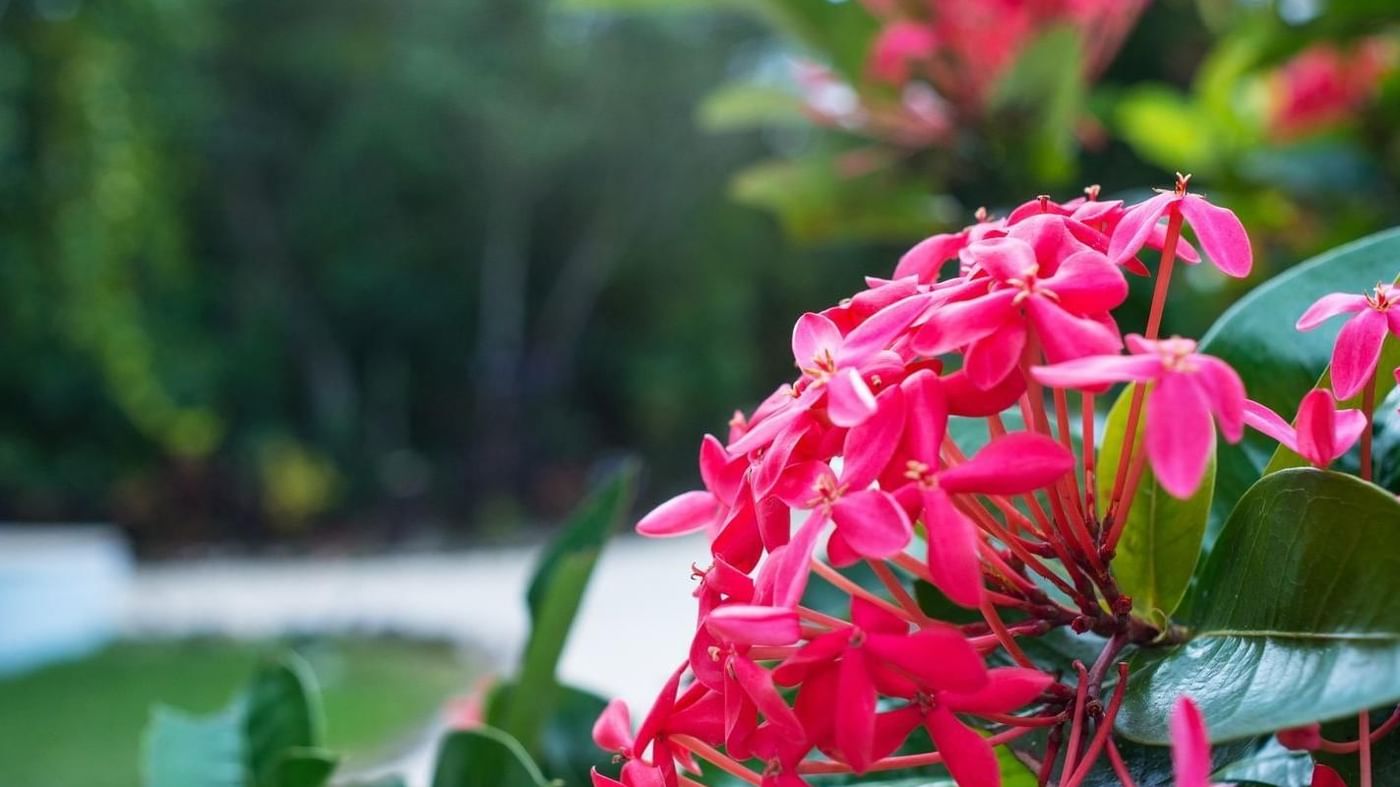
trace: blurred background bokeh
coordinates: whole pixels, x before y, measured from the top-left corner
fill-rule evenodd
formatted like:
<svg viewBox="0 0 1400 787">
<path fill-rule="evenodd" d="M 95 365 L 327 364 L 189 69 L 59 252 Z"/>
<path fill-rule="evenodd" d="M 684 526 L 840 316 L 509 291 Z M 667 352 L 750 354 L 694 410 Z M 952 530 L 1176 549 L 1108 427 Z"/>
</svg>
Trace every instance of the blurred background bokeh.
<svg viewBox="0 0 1400 787">
<path fill-rule="evenodd" d="M 395 753 L 520 636 L 516 618 L 473 629 L 470 619 L 515 601 L 532 550 L 602 471 L 629 454 L 644 459 L 643 507 L 693 485 L 698 441 L 792 373 L 787 340 L 795 317 L 857 291 L 864 275 L 885 276 L 911 243 L 1043 193 L 1067 200 L 1093 184 L 1103 198 L 1137 198 L 1189 171 L 1193 186 L 1242 216 L 1261 260 L 1245 283 L 1190 269 L 1175 294 L 1166 329 L 1197 336 L 1244 290 L 1314 253 L 1400 221 L 1400 5 L 1388 0 L 177 0 L 0 0 L 0 521 L 0 684 L 0 786 L 136 785 L 137 732 L 152 699 L 216 706 L 257 648 L 290 638 L 325 665 L 350 725 L 338 734 L 370 764 Z M 605 561 L 603 571 L 674 585 L 683 618 L 689 546 Z M 64 715 L 88 721 L 35 728 L 33 709 L 67 691 Z M 57 741 L 82 729 L 104 744 L 80 764 Z M 645 695 L 662 664 L 630 685 L 597 687 Z M 1123 322 L 1139 322 L 1148 293 L 1137 285 Z M 667 575 L 639 571 L 660 555 L 680 564 Z"/>
</svg>

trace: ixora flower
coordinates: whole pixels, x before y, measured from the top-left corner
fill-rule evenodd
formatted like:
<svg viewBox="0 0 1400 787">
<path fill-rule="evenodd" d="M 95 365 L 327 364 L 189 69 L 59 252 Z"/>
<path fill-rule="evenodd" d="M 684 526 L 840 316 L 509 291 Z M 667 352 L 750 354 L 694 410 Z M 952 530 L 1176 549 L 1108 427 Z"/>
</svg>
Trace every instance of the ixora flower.
<svg viewBox="0 0 1400 787">
<path fill-rule="evenodd" d="M 1250 400 L 1245 401 L 1244 420 L 1247 425 L 1272 438 L 1288 449 L 1300 455 L 1316 467 L 1325 468 L 1345 453 L 1357 442 L 1367 425 L 1365 414 L 1358 410 L 1337 410 L 1332 392 L 1314 388 L 1301 402 L 1294 425 L 1290 425 L 1266 406 Z"/>
<path fill-rule="evenodd" d="M 1203 250 L 1212 263 L 1227 275 L 1239 278 L 1248 276 L 1252 268 L 1252 251 L 1246 231 L 1237 216 L 1228 209 L 1213 205 L 1202 196 L 1186 191 L 1190 175 L 1179 175 L 1176 190 L 1162 192 L 1127 211 L 1114 231 L 1108 253 L 1109 258 L 1119 263 L 1136 254 L 1153 236 L 1160 220 L 1165 216 L 1185 220 L 1194 230 Z"/>
<path fill-rule="evenodd" d="M 825 777 L 943 766 L 960 787 L 999 787 L 1007 749 L 1036 773 L 1037 783 L 1079 787 L 1110 766 L 1125 785 L 1135 783 L 1115 733 L 1132 679 L 1125 652 L 1183 642 L 1189 631 L 1141 615 L 1131 595 L 1151 591 L 1119 575 L 1119 545 L 1136 488 L 1149 463 L 1165 491 L 1186 498 L 1200 486 L 1218 433 L 1235 443 L 1247 423 L 1324 468 L 1365 434 L 1366 413 L 1341 409 L 1325 389 L 1303 396 L 1293 424 L 1248 398 L 1239 374 L 1185 337 L 1157 338 L 1174 259 L 1199 259 L 1178 235 L 1187 221 L 1214 264 L 1234 276 L 1248 273 L 1252 255 L 1238 218 L 1186 190 L 1183 176 L 1176 190 L 1135 206 L 1099 198 L 1097 188 L 1065 203 L 1033 198 L 995 221 L 980 211 L 975 225 L 927 239 L 902 256 L 891 278 L 868 278 L 861 293 L 798 318 L 792 337 L 796 375 L 748 413 L 735 413 L 726 439 L 706 435 L 698 453 L 703 489 L 681 493 L 641 518 L 636 530 L 650 537 L 703 531 L 709 536 L 709 565 L 692 567 L 697 613 L 687 655 L 634 736 L 624 705 L 612 703 L 598 723 L 594 739 L 621 762 L 616 772 L 594 774 L 595 787 L 694 787 L 715 768 L 755 787 L 804 787 Z M 1209 787 L 1211 765 L 1204 718 L 1191 700 L 1182 700 L 1169 720 L 1178 786 Z M 1126 272 L 1156 278 L 1145 334 L 1120 337 L 1112 312 L 1126 298 Z M 1309 315 L 1355 313 L 1371 333 L 1390 330 L 1390 289 L 1371 299 L 1333 296 Z M 1091 666 L 1021 645 L 1050 632 L 1098 635 L 1103 646 Z M 1359 717 L 1357 744 L 1326 742 L 1318 730 L 1281 731 L 1280 741 L 1336 752 L 1351 745 L 1365 763 L 1369 744 L 1400 725 L 1400 713 L 1371 733 Z M 1132 383 L 1122 438 L 1098 434 L 1099 394 L 1119 383 Z M 1094 460 L 1104 439 L 1123 440 L 1112 486 L 1099 484 Z M 1143 246 L 1163 249 L 1162 263 L 1151 271 L 1134 257 Z M 1319 765 L 1314 783 L 1333 787 L 1336 775 Z M 1128 539 L 1122 551 L 1149 549 Z"/>
<path fill-rule="evenodd" d="M 1147 454 L 1158 481 L 1172 496 L 1187 498 L 1198 488 L 1213 447 L 1212 415 L 1228 442 L 1238 442 L 1242 436 L 1246 398 L 1244 386 L 1237 373 L 1222 360 L 1196 352 L 1196 341 L 1177 337 L 1154 342 L 1133 334 L 1126 337 L 1131 356 L 1098 356 L 1032 369 L 1032 376 L 1046 386 L 1094 391 L 1121 382 L 1153 383 L 1148 399 L 1146 431 Z"/>
<path fill-rule="evenodd" d="M 1400 286 L 1378 283 L 1371 294 L 1331 293 L 1320 298 L 1297 320 L 1296 327 L 1298 331 L 1311 331 L 1333 317 L 1344 314 L 1353 315 L 1339 331 L 1333 350 L 1331 372 L 1334 391 L 1339 399 L 1348 399 L 1356 395 L 1376 375 L 1383 344 L 1388 333 L 1400 337 Z"/>
</svg>

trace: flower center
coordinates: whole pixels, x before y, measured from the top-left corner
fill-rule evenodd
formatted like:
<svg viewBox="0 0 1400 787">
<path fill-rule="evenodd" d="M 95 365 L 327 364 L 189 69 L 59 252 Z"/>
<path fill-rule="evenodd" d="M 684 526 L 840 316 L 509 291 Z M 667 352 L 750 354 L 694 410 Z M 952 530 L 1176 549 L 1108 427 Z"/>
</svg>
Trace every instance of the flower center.
<svg viewBox="0 0 1400 787">
<path fill-rule="evenodd" d="M 1013 304 L 1018 305 L 1034 295 L 1039 295 L 1058 302 L 1059 298 L 1057 293 L 1042 286 L 1038 278 L 1038 265 L 1030 265 L 1021 276 L 1005 280 L 1006 285 L 1018 290 L 1013 299 Z"/>
<path fill-rule="evenodd" d="M 1365 295 L 1370 308 L 1380 312 L 1386 312 L 1393 306 L 1400 304 L 1400 289 L 1388 285 L 1377 283 L 1374 288 L 1373 293 Z"/>
<path fill-rule="evenodd" d="M 810 366 L 804 367 L 802 371 L 817 382 L 825 382 L 837 372 L 837 364 L 830 350 L 824 348 L 815 356 L 811 359 Z"/>
<path fill-rule="evenodd" d="M 927 489 L 935 489 L 938 485 L 937 475 L 927 464 L 916 460 L 908 460 L 904 476 L 916 483 L 922 488 Z"/>
<path fill-rule="evenodd" d="M 1165 368 L 1169 371 L 1182 373 L 1195 371 L 1196 366 L 1192 358 L 1197 348 L 1196 341 L 1178 336 L 1160 341 L 1157 346 L 1158 353 Z"/>
<path fill-rule="evenodd" d="M 829 507 L 835 504 L 845 491 L 845 487 L 841 485 L 831 476 L 821 476 L 814 485 L 815 496 L 809 502 L 809 508 Z"/>
</svg>

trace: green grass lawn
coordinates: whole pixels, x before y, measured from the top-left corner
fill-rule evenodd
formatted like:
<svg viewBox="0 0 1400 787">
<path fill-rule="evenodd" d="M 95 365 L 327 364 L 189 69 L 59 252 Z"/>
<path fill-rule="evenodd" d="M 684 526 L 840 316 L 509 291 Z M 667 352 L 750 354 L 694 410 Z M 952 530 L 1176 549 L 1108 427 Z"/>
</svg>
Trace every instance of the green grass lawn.
<svg viewBox="0 0 1400 787">
<path fill-rule="evenodd" d="M 0 681 L 0 787 L 137 787 L 140 737 L 152 704 L 160 702 L 201 714 L 219 710 L 241 686 L 260 657 L 286 646 L 209 640 L 118 644 L 85 659 L 46 668 L 14 679 Z M 318 640 L 297 643 L 292 647 L 309 661 L 323 690 L 328 745 L 349 754 L 349 765 L 368 762 L 411 735 L 432 718 L 446 699 L 469 688 L 473 669 L 466 658 L 449 646 L 394 640 Z"/>
</svg>

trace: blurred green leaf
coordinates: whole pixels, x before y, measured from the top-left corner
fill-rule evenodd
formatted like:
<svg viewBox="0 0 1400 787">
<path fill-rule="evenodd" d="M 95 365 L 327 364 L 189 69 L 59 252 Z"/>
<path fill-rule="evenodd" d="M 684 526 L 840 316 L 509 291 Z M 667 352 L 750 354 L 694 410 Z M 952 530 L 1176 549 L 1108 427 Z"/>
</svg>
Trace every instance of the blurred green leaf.
<svg viewBox="0 0 1400 787">
<path fill-rule="evenodd" d="M 1162 627 L 1185 594 L 1200 553 L 1207 526 L 1216 473 L 1216 463 L 1213 450 L 1201 485 L 1193 496 L 1181 501 L 1162 489 L 1150 467 L 1144 467 L 1111 567 L 1122 591 L 1132 598 L 1134 612 Z M 1101 440 L 1096 477 L 1096 497 L 1103 516 L 1111 498 L 1122 456 L 1134 386 L 1126 386 L 1111 409 Z M 1145 396 L 1135 436 L 1135 451 L 1146 450 L 1144 425 L 1149 414 Z"/>
<path fill-rule="evenodd" d="M 488 726 L 450 733 L 443 737 L 439 748 L 431 787 L 548 787 L 549 783 L 518 741 L 503 731 Z"/>
<path fill-rule="evenodd" d="M 529 696 L 523 701 L 508 701 L 504 710 L 492 715 L 502 720 L 501 728 L 517 739 L 531 751 L 538 751 L 542 731 L 558 706 L 557 664 L 600 552 L 626 515 L 632 503 L 637 469 L 634 463 L 626 462 L 603 483 L 577 509 L 541 558 L 527 592 L 527 599 L 532 624 L 516 683 L 529 687 Z"/>
<path fill-rule="evenodd" d="M 266 780 L 261 783 L 262 787 L 320 787 L 328 782 L 339 761 L 339 757 L 334 753 L 323 749 L 309 748 L 293 748 L 281 751 L 276 758 Z"/>
<path fill-rule="evenodd" d="M 1029 140 L 1030 165 L 1033 176 L 1040 182 L 1054 184 L 1063 183 L 1075 174 L 1076 128 L 1085 107 L 1087 90 L 1083 77 L 1083 49 L 1079 32 L 1070 26 L 1055 26 L 1042 33 L 1023 50 L 1013 66 L 998 84 L 992 99 L 992 107 L 997 110 L 1020 109 L 1033 120 L 1024 131 Z"/>
<path fill-rule="evenodd" d="M 697 120 L 703 129 L 713 132 L 734 131 L 776 125 L 805 125 L 810 122 L 803 113 L 801 100 L 791 92 L 776 87 L 747 83 L 732 83 L 720 87 L 707 96 L 697 109 Z"/>
<path fill-rule="evenodd" d="M 545 722 L 535 756 L 542 770 L 554 778 L 574 787 L 586 787 L 590 784 L 589 769 L 608 765 L 612 755 L 601 750 L 593 743 L 591 735 L 592 727 L 607 705 L 607 700 L 593 693 L 573 686 L 560 685 L 555 710 Z M 511 696 L 516 690 L 515 684 L 504 683 L 494 687 L 487 706 L 486 725 L 498 726 L 498 712 L 510 706 Z"/>
<path fill-rule="evenodd" d="M 1124 139 L 1140 156 L 1168 171 L 1188 171 L 1204 177 L 1212 176 L 1219 168 L 1218 154 L 1229 152 L 1219 150 L 1219 143 L 1213 133 L 1213 120 L 1186 97 L 1165 86 L 1145 85 L 1130 90 L 1120 98 L 1114 110 L 1114 123 Z"/>
<path fill-rule="evenodd" d="M 208 716 L 196 716 L 162 705 L 155 706 L 144 736 L 142 758 L 143 784 L 147 787 L 247 787 L 247 771 L 244 757 L 243 708 L 240 702 L 234 702 L 223 710 Z"/>
<path fill-rule="evenodd" d="M 878 29 L 878 23 L 861 2 L 832 2 L 828 0 L 751 0 L 749 7 L 792 36 L 821 60 L 826 61 L 849 82 L 859 85 L 864 74 L 868 47 Z"/>
<path fill-rule="evenodd" d="M 255 674 L 246 692 L 244 730 L 249 771 L 258 787 L 281 787 L 283 774 L 305 775 L 312 766 L 301 762 L 300 754 L 290 763 L 286 761 L 288 753 L 317 747 L 321 744 L 323 724 L 315 680 L 308 665 L 297 655 L 288 653 L 262 665 Z"/>
</svg>

